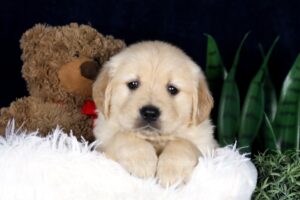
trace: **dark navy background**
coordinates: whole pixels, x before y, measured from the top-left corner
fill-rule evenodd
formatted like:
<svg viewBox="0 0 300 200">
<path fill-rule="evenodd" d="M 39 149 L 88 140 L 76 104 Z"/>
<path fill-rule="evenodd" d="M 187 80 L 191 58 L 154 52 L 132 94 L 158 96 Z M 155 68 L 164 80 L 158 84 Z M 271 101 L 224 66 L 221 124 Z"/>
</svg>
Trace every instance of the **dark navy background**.
<svg viewBox="0 0 300 200">
<path fill-rule="evenodd" d="M 30 1 L 26 0 L 5 0 L 0 7 L 0 54 L 1 58 L 0 77 L 0 107 L 9 105 L 9 103 L 19 97 L 27 95 L 26 86 L 21 76 L 21 69 L 22 63 L 20 59 L 21 52 L 19 48 L 19 40 L 23 32 L 30 28 L 36 23 L 46 23 L 52 25 L 63 25 L 71 22 L 86 23 L 90 24 L 103 34 L 111 34 L 118 38 L 124 39 L 127 44 L 142 40 L 155 39 L 168 41 L 182 48 L 199 64 L 204 68 L 205 62 L 206 40 L 202 33 L 212 34 L 218 42 L 222 56 L 227 68 L 231 66 L 234 54 L 239 43 L 244 34 L 250 30 L 251 34 L 246 42 L 243 50 L 237 78 L 242 95 L 246 92 L 249 82 L 261 63 L 261 57 L 257 45 L 260 41 L 267 49 L 276 36 L 280 34 L 280 40 L 271 59 L 270 69 L 272 78 L 278 90 L 282 81 L 287 72 L 300 50 L 300 1 L 294 0 L 200 0 L 185 1 L 169 0 L 164 1 L 126 0 L 121 1 L 111 0 L 75 0 L 71 1 L 57 0 Z"/>
</svg>

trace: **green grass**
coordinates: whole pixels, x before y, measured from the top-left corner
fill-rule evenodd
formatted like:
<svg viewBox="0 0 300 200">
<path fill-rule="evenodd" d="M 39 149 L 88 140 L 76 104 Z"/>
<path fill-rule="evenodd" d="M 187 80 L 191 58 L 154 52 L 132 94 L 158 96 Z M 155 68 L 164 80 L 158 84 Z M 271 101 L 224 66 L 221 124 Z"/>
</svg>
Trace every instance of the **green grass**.
<svg viewBox="0 0 300 200">
<path fill-rule="evenodd" d="M 292 151 L 288 151 L 283 153 L 277 152 L 271 151 L 273 152 L 269 152 L 261 153 L 255 156 L 253 161 L 256 166 L 258 170 L 258 181 L 257 186 L 253 195 L 253 199 L 256 200 L 300 200 L 300 165 L 299 152 Z"/>
</svg>

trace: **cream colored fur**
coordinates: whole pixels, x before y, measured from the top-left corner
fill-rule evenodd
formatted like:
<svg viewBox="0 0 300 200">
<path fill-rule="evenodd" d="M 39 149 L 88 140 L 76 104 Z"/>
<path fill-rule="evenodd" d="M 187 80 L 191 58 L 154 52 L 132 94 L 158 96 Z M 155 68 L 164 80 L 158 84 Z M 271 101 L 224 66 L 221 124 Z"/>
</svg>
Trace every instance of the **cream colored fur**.
<svg viewBox="0 0 300 200">
<path fill-rule="evenodd" d="M 98 149 L 119 163 L 133 175 L 144 178 L 152 177 L 156 175 L 160 183 L 164 186 L 169 186 L 175 183 L 187 181 L 198 162 L 198 157 L 214 149 L 217 145 L 213 137 L 213 127 L 210 122 L 209 116 L 213 103 L 205 78 L 199 66 L 180 49 L 167 43 L 155 41 L 141 42 L 130 46 L 111 58 L 104 66 L 102 71 L 93 86 L 93 96 L 100 116 L 96 121 L 94 131 L 95 136 L 101 143 Z M 151 104 L 159 108 L 161 114 L 158 120 L 159 128 L 147 129 L 137 126 L 137 122 L 140 118 L 139 110 L 144 106 Z M 138 79 L 140 86 L 133 91 L 127 88 L 127 83 Z M 180 90 L 177 95 L 170 95 L 167 90 L 167 86 L 171 84 Z"/>
</svg>

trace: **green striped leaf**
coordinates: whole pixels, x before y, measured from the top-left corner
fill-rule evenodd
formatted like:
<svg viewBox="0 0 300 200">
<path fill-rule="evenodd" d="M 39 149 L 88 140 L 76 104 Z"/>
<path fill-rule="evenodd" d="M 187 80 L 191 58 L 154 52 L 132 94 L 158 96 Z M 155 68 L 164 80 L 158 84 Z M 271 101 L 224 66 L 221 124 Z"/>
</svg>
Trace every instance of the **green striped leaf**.
<svg viewBox="0 0 300 200">
<path fill-rule="evenodd" d="M 278 149 L 278 144 L 276 147 L 276 142 L 275 144 L 273 140 L 274 140 L 273 136 L 275 137 L 273 129 L 272 124 L 270 124 L 274 119 L 276 113 L 277 105 L 277 97 L 275 88 L 270 76 L 269 71 L 269 64 L 265 71 L 265 75 L 263 87 L 264 95 L 264 111 L 266 116 L 262 122 L 257 141 L 262 145 L 264 149 L 270 149 L 274 150 Z M 259 48 L 263 59 L 265 58 L 265 56 L 263 48 L 261 44 L 259 44 Z"/>
<path fill-rule="evenodd" d="M 228 75 L 228 79 L 230 80 L 234 80 L 235 78 L 235 76 L 236 72 L 240 57 L 240 53 L 244 43 L 248 36 L 249 36 L 250 32 L 249 32 L 247 33 L 246 33 L 241 42 L 240 43 L 240 44 L 235 55 L 234 60 L 232 66 Z"/>
<path fill-rule="evenodd" d="M 296 149 L 298 144 L 297 138 L 298 128 L 298 124 L 297 120 L 298 116 L 297 109 L 298 111 L 298 103 L 300 91 L 300 53 L 296 59 L 293 65 L 285 79 L 281 92 L 276 114 L 273 124 L 273 126 L 276 130 L 276 137 L 281 145 L 282 152 L 291 149 Z"/>
<path fill-rule="evenodd" d="M 296 142 L 297 142 L 296 149 L 298 151 L 300 151 L 300 98 L 299 96 L 298 103 L 298 108 L 297 112 L 298 110 L 297 117 L 297 135 L 296 139 L 297 137 Z"/>
<path fill-rule="evenodd" d="M 212 93 L 215 103 L 216 106 L 212 109 L 211 116 L 214 123 L 217 123 L 218 107 L 220 99 L 222 86 L 225 79 L 227 75 L 227 71 L 224 65 L 216 42 L 212 36 L 207 34 L 203 34 L 207 37 L 207 47 L 206 66 L 205 71 L 207 80 L 208 82 L 209 88 Z"/>
<path fill-rule="evenodd" d="M 264 121 L 266 125 L 266 130 L 264 136 L 265 145 L 266 149 L 273 150 L 280 150 L 280 148 L 278 144 L 277 143 L 276 138 L 273 127 L 272 126 L 271 122 L 267 114 L 265 112 L 264 114 Z"/>
<path fill-rule="evenodd" d="M 226 69 L 224 66 L 219 50 L 217 44 L 215 40 L 212 36 L 208 34 L 204 34 L 207 38 L 207 49 L 206 62 L 206 66 L 205 71 L 207 80 L 209 84 L 210 89 L 212 92 L 212 94 L 215 94 L 217 90 L 223 82 L 226 77 L 227 73 Z"/>
<path fill-rule="evenodd" d="M 271 121 L 274 120 L 277 108 L 277 97 L 275 88 L 273 83 L 270 77 L 269 71 L 270 70 L 266 69 L 265 74 L 265 78 L 263 87 L 264 91 L 265 101 L 265 111 L 268 117 Z"/>
<path fill-rule="evenodd" d="M 264 109 L 264 90 L 263 86 L 265 73 L 270 57 L 275 46 L 279 38 L 278 36 L 274 41 L 269 50 L 260 68 L 257 73 L 252 80 L 249 87 L 242 110 L 241 121 L 238 134 L 238 147 L 246 147 L 242 149 L 245 152 L 250 152 L 252 144 L 260 128 L 263 119 Z"/>
<path fill-rule="evenodd" d="M 239 122 L 240 112 L 240 98 L 238 88 L 235 79 L 236 70 L 237 68 L 241 50 L 244 43 L 249 34 L 248 32 L 243 38 L 237 50 L 234 60 L 233 64 L 230 71 L 223 84 L 220 101 L 219 108 L 218 118 L 217 123 L 218 133 L 218 137 L 220 145 L 224 146 L 228 144 L 233 144 L 235 141 L 235 136 Z"/>
<path fill-rule="evenodd" d="M 265 111 L 268 117 L 271 121 L 273 121 L 276 113 L 277 105 L 277 97 L 275 88 L 270 76 L 269 70 L 269 66 L 267 66 L 265 72 L 264 86 L 265 106 Z M 259 48 L 263 58 L 264 60 L 265 56 L 263 48 L 261 44 L 259 44 Z"/>
</svg>

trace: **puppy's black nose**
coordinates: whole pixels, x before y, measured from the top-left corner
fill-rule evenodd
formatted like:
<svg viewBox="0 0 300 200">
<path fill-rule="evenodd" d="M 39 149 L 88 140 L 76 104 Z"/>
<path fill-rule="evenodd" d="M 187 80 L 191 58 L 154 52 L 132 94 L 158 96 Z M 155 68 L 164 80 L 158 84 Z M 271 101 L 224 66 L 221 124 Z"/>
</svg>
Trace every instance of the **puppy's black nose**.
<svg viewBox="0 0 300 200">
<path fill-rule="evenodd" d="M 159 117 L 160 116 L 160 112 L 158 108 L 152 105 L 148 105 L 143 107 L 140 109 L 140 114 L 143 119 L 148 122 L 152 122 L 156 121 Z"/>
</svg>

